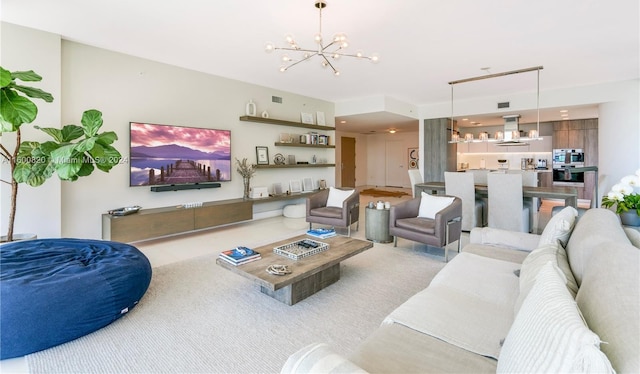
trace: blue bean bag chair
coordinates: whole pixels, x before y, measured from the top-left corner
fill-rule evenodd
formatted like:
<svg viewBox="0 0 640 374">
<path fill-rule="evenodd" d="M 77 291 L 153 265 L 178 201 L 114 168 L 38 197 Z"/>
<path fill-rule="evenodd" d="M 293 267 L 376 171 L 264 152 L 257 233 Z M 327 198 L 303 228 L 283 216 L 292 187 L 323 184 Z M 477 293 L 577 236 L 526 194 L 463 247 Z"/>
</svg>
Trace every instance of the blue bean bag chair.
<svg viewBox="0 0 640 374">
<path fill-rule="evenodd" d="M 58 345 L 80 337 L 106 326 L 131 310 L 140 300 L 150 284 L 152 270 L 148 259 L 136 248 L 130 245 L 110 241 L 75 239 L 41 239 L 9 243 L 0 247 L 0 359 L 4 359 L 22 356 Z"/>
</svg>

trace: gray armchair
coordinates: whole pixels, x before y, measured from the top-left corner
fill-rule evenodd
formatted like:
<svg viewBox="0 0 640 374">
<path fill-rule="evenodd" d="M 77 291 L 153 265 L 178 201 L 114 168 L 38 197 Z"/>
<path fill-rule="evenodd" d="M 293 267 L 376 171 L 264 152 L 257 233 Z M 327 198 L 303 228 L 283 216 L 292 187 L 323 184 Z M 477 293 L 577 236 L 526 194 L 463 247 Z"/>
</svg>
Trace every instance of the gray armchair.
<svg viewBox="0 0 640 374">
<path fill-rule="evenodd" d="M 309 229 L 312 229 L 312 224 L 314 223 L 339 227 L 348 227 L 348 236 L 350 236 L 351 225 L 356 222 L 356 231 L 359 227 L 359 191 L 355 190 L 343 203 L 342 208 L 334 207 L 328 207 L 326 206 L 329 195 L 329 189 L 325 189 L 311 196 L 306 198 L 306 222 L 309 222 Z"/>
<path fill-rule="evenodd" d="M 420 208 L 421 196 L 413 199 L 391 206 L 390 214 L 389 229 L 389 233 L 394 236 L 394 246 L 397 246 L 398 237 L 438 247 L 445 247 L 445 262 L 448 262 L 448 250 L 445 246 L 454 241 L 458 240 L 458 252 L 460 252 L 460 246 L 462 207 L 462 200 L 456 196 L 450 205 L 436 213 L 435 219 L 424 218 L 418 216 Z"/>
</svg>

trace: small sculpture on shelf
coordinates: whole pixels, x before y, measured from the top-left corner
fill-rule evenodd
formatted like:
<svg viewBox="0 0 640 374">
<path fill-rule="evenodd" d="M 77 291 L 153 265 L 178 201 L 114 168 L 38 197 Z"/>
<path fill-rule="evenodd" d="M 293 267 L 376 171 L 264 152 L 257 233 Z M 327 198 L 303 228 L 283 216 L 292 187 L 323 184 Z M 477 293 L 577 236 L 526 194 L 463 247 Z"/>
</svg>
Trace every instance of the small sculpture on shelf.
<svg viewBox="0 0 640 374">
<path fill-rule="evenodd" d="M 250 181 L 251 177 L 255 174 L 256 170 L 254 165 L 248 165 L 247 158 L 243 158 L 242 162 L 236 158 L 237 171 L 243 178 L 244 189 L 243 198 L 247 199 L 250 195 Z"/>
</svg>

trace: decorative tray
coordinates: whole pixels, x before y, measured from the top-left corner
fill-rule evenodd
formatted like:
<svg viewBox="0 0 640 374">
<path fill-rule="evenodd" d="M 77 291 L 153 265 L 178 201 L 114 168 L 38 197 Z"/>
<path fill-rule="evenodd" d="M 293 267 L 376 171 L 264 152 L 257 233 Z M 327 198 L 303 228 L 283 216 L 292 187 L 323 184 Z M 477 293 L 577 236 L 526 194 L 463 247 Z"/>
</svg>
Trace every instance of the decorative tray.
<svg viewBox="0 0 640 374">
<path fill-rule="evenodd" d="M 296 260 L 316 254 L 328 249 L 329 245 L 326 243 L 321 242 L 310 239 L 304 239 L 294 242 L 290 243 L 280 246 L 274 248 L 273 252 L 279 255 L 287 257 L 291 259 Z"/>
</svg>

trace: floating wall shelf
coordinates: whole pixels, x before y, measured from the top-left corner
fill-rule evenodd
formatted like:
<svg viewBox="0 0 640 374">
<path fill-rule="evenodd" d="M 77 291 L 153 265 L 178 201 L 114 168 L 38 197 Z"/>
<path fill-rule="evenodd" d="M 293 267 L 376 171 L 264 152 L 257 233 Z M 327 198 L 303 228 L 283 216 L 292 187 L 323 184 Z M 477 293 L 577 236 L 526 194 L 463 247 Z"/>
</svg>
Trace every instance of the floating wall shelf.
<svg viewBox="0 0 640 374">
<path fill-rule="evenodd" d="M 300 168 L 321 167 L 335 167 L 335 164 L 326 164 L 322 163 L 324 164 L 305 164 L 283 165 L 254 165 L 255 168 L 260 169 L 266 169 L 287 168 Z"/>
</svg>

